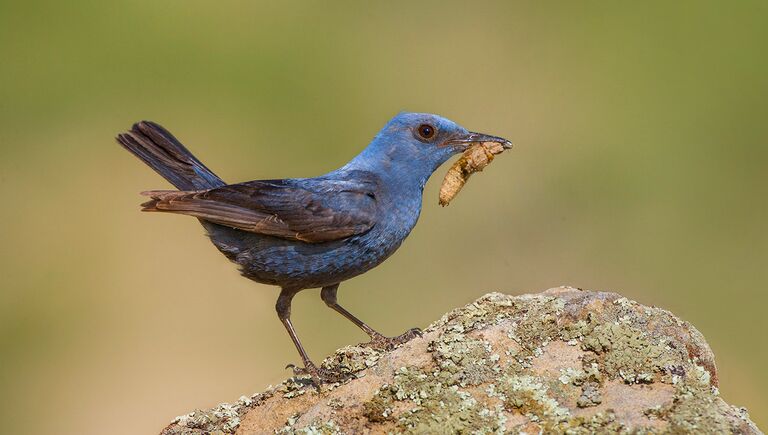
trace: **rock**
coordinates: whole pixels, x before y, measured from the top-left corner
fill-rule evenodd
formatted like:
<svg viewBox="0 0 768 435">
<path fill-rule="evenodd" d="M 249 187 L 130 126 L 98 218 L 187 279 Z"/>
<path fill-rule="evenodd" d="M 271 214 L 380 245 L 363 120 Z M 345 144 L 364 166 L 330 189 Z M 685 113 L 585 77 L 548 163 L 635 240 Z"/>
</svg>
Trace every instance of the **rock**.
<svg viewBox="0 0 768 435">
<path fill-rule="evenodd" d="M 491 293 L 466 306 L 447 313 L 424 331 L 424 335 L 386 353 L 359 345 L 342 348 L 323 363 L 350 374 L 352 379 L 342 384 L 326 385 L 318 393 L 305 378 L 292 378 L 267 391 L 206 411 L 197 411 L 177 419 L 162 431 L 162 435 L 289 433 L 585 433 L 761 433 L 744 410 L 727 404 L 718 396 L 718 381 L 713 354 L 700 333 L 692 326 L 664 310 L 638 304 L 614 293 L 585 291 L 562 286 L 539 294 L 516 296 Z"/>
</svg>

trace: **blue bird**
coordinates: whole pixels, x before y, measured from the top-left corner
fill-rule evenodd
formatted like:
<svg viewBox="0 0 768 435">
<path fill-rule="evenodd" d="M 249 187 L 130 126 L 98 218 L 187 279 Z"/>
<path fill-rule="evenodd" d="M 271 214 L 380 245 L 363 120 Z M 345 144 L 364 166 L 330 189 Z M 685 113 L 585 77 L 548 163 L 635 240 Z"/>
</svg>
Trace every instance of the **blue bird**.
<svg viewBox="0 0 768 435">
<path fill-rule="evenodd" d="M 370 336 L 372 347 L 391 348 L 419 334 L 418 329 L 413 329 L 398 337 L 386 338 L 337 304 L 337 291 L 340 283 L 363 273 L 378 265 L 395 252 L 416 224 L 421 210 L 424 186 L 432 173 L 452 156 L 479 142 L 498 142 L 508 149 L 512 145 L 507 139 L 471 132 L 449 120 L 433 114 L 400 113 L 388 122 L 365 149 L 344 166 L 319 177 L 252 181 L 228 185 L 190 153 L 179 141 L 160 125 L 147 121 L 139 122 L 128 132 L 116 137 L 119 143 L 179 189 L 143 192 L 152 199 L 142 205 L 144 211 L 175 213 L 198 217 L 215 246 L 229 259 L 240 266 L 242 275 L 256 282 L 279 286 L 281 290 L 276 305 L 277 313 L 300 354 L 304 367 L 293 369 L 298 374 L 309 374 L 316 383 L 338 380 L 338 375 L 315 365 L 304 350 L 291 322 L 291 300 L 298 291 L 311 288 L 321 288 L 321 298 L 330 307 L 346 317 Z"/>
</svg>

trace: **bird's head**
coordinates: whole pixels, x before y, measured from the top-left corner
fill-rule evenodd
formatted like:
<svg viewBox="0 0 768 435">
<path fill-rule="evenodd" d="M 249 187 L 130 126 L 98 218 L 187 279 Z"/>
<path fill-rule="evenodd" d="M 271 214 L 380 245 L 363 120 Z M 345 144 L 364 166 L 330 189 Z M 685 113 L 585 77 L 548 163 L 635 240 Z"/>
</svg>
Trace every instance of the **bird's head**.
<svg viewBox="0 0 768 435">
<path fill-rule="evenodd" d="M 403 178 L 413 178 L 423 185 L 432 173 L 442 164 L 454 155 L 463 152 L 474 143 L 485 142 L 497 142 L 509 149 L 512 145 L 508 140 L 498 137 L 469 131 L 452 121 L 434 114 L 401 112 L 389 121 L 377 135 L 365 151 L 354 160 L 364 165 Z"/>
</svg>

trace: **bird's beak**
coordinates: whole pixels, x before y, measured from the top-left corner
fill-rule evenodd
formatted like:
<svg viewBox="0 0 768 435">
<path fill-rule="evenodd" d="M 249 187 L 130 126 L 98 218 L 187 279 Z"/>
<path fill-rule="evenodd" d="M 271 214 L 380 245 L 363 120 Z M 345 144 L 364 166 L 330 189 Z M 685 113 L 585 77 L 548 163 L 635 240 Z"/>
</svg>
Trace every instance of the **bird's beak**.
<svg viewBox="0 0 768 435">
<path fill-rule="evenodd" d="M 457 146 L 461 151 L 465 150 L 474 144 L 486 142 L 491 142 L 501 144 L 505 150 L 512 148 L 512 144 L 509 140 L 499 137 L 480 133 L 470 132 L 455 138 L 451 139 L 445 142 L 444 145 L 450 145 Z"/>
</svg>

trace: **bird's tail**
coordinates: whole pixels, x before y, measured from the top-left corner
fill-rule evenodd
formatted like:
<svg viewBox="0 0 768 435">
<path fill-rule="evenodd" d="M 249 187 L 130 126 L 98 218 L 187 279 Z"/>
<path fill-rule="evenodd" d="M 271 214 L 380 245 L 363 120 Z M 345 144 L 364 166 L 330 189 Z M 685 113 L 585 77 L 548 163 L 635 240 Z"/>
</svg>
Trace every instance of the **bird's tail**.
<svg viewBox="0 0 768 435">
<path fill-rule="evenodd" d="M 161 126 L 150 121 L 142 121 L 133 125 L 130 131 L 117 136 L 117 142 L 153 169 L 180 190 L 204 190 L 226 185 L 223 181 L 202 163 L 171 134 Z"/>
</svg>

